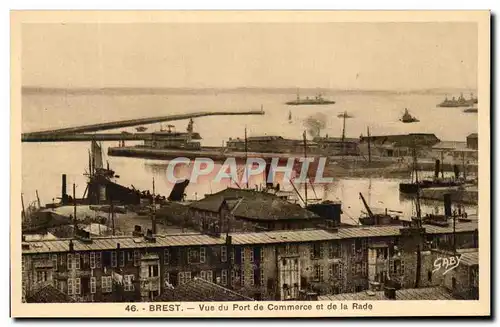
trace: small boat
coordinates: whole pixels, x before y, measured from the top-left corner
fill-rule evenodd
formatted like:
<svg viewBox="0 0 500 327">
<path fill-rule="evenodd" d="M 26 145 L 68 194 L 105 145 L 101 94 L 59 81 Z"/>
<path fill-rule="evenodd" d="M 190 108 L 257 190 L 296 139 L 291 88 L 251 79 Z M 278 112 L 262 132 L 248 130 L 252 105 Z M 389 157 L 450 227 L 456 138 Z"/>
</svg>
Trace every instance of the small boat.
<svg viewBox="0 0 500 327">
<path fill-rule="evenodd" d="M 407 108 L 405 108 L 405 111 L 400 121 L 404 123 L 408 123 L 419 122 L 419 120 L 415 117 L 410 114 Z"/>
<path fill-rule="evenodd" d="M 291 125 L 292 122 L 292 116 L 291 111 L 289 111 L 288 120 Z"/>
<path fill-rule="evenodd" d="M 149 128 L 142 126 L 138 126 L 140 127 L 136 127 L 136 130 L 139 132 L 144 132 Z"/>
<path fill-rule="evenodd" d="M 478 108 L 476 107 L 469 107 L 471 108 L 467 108 L 463 110 L 463 112 L 468 113 L 476 113 L 478 112 Z"/>
</svg>

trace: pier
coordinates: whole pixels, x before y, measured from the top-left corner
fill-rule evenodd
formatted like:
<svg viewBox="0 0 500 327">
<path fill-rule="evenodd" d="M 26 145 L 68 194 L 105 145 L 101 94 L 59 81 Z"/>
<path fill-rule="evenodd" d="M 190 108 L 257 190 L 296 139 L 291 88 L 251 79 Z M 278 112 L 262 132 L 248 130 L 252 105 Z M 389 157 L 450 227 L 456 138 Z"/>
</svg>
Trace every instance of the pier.
<svg viewBox="0 0 500 327">
<path fill-rule="evenodd" d="M 57 129 L 25 133 L 22 134 L 22 142 L 34 142 L 38 139 L 42 141 L 49 139 L 54 142 L 58 141 L 61 139 L 68 138 L 67 134 L 87 133 L 120 128 L 170 121 L 182 120 L 208 116 L 222 116 L 245 115 L 263 115 L 266 113 L 262 110 L 255 110 L 253 111 L 239 111 L 217 112 L 202 112 L 182 114 L 162 116 L 125 120 L 110 122 L 85 125 L 81 126 Z"/>
</svg>

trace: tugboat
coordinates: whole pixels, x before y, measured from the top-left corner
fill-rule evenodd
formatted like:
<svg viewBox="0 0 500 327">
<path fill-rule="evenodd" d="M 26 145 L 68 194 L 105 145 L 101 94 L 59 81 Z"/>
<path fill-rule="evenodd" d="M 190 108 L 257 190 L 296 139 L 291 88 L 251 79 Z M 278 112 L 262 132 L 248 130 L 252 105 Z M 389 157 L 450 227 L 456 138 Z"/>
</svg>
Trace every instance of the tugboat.
<svg viewBox="0 0 500 327">
<path fill-rule="evenodd" d="M 454 97 L 450 100 L 446 97 L 444 101 L 439 104 L 438 103 L 438 107 L 468 107 L 478 103 L 478 99 L 471 93 L 471 98 L 468 100 L 463 97 L 463 93 L 461 93 L 460 97 L 457 99 Z"/>
<path fill-rule="evenodd" d="M 408 123 L 419 122 L 419 120 L 415 117 L 410 114 L 407 108 L 405 108 L 405 111 L 400 121 L 404 123 Z"/>
<path fill-rule="evenodd" d="M 297 96 L 296 100 L 286 102 L 287 105 L 320 105 L 335 104 L 335 101 L 328 100 L 324 99 L 322 95 L 320 94 L 317 95 L 313 98 L 306 97 L 305 99 L 301 99 L 299 94 L 297 92 Z"/>
<path fill-rule="evenodd" d="M 136 130 L 139 132 L 144 132 L 149 128 L 142 126 L 138 126 L 140 127 L 136 127 Z"/>
<path fill-rule="evenodd" d="M 397 215 L 390 215 L 389 210 L 385 209 L 385 213 L 382 214 L 378 213 L 374 213 L 369 206 L 361 193 L 359 193 L 361 199 L 366 210 L 366 215 L 359 218 L 360 224 L 365 226 L 384 225 L 405 225 L 409 223 L 401 218 Z M 402 212 L 391 211 L 401 214 Z"/>
</svg>

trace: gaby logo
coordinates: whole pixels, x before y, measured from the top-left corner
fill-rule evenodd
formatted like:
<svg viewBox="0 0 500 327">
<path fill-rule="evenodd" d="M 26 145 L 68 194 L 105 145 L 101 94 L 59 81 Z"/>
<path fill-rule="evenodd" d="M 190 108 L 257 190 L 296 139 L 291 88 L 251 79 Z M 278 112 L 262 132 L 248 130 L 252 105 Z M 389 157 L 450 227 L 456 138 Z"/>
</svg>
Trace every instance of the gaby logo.
<svg viewBox="0 0 500 327">
<path fill-rule="evenodd" d="M 186 176 L 175 176 L 178 166 L 190 167 L 189 179 L 191 183 L 198 183 L 200 178 L 202 183 L 208 182 L 207 178 L 219 184 L 224 178 L 238 183 L 245 184 L 254 176 L 260 176 L 264 175 L 267 183 L 275 183 L 279 174 L 282 184 L 290 183 L 293 179 L 293 184 L 310 183 L 320 184 L 323 183 L 331 183 L 334 179 L 323 177 L 327 158 L 326 157 L 314 158 L 307 158 L 303 157 L 295 158 L 291 157 L 286 159 L 274 158 L 269 162 L 261 158 L 249 158 L 238 166 L 236 158 L 228 157 L 222 165 L 217 167 L 212 159 L 208 158 L 196 158 L 194 161 L 184 157 L 172 159 L 168 164 L 167 169 L 167 178 L 169 182 L 175 183 L 186 180 Z M 311 177 L 311 171 L 314 165 L 316 168 L 315 173 Z M 282 163 L 286 160 L 286 164 Z"/>
<path fill-rule="evenodd" d="M 441 258 L 437 258 L 434 262 L 434 270 L 431 272 L 433 273 L 440 270 L 444 267 L 444 270 L 443 275 L 456 268 L 459 264 L 461 259 L 461 255 L 455 255 L 457 256 L 453 256 Z"/>
</svg>

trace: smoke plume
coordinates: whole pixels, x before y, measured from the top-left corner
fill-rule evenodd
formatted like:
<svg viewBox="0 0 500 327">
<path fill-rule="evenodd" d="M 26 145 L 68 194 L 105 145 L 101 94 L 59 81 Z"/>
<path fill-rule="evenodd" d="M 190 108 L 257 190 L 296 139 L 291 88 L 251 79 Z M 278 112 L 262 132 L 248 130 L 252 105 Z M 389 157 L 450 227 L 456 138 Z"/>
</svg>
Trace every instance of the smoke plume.
<svg viewBox="0 0 500 327">
<path fill-rule="evenodd" d="M 308 132 L 311 137 L 315 137 L 320 136 L 321 130 L 325 128 L 327 119 L 326 115 L 322 113 L 317 113 L 315 114 L 310 116 L 304 120 L 304 125 Z"/>
</svg>

